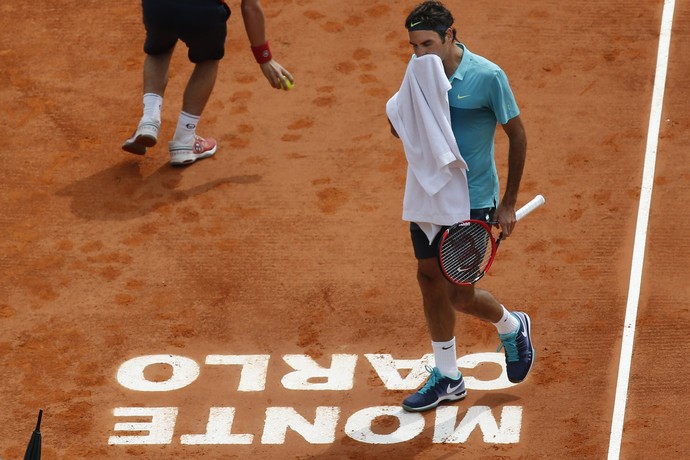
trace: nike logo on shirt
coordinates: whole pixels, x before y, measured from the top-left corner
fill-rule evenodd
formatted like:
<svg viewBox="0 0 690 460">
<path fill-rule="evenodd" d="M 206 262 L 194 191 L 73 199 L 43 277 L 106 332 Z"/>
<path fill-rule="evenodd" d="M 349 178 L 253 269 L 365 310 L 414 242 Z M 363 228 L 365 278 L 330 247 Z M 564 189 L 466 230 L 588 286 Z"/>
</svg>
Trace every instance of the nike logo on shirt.
<svg viewBox="0 0 690 460">
<path fill-rule="evenodd" d="M 458 93 L 457 98 L 458 99 L 462 99 L 472 96 L 470 95 L 459 95 Z"/>
</svg>

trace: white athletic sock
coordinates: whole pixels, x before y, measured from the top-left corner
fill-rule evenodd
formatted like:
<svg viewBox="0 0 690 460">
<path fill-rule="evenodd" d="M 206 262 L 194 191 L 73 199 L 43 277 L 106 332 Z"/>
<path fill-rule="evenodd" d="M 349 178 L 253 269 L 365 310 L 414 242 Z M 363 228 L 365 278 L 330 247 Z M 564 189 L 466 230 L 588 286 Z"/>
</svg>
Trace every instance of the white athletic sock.
<svg viewBox="0 0 690 460">
<path fill-rule="evenodd" d="M 179 116 L 176 130 L 173 138 L 173 142 L 192 145 L 194 141 L 196 127 L 201 117 L 192 115 L 183 111 L 181 111 Z"/>
<path fill-rule="evenodd" d="M 161 119 L 161 114 L 163 99 L 160 95 L 153 93 L 147 93 L 143 95 L 143 103 L 144 107 L 142 120 L 150 120 L 152 119 L 160 123 Z"/>
<path fill-rule="evenodd" d="M 434 353 L 435 365 L 444 376 L 456 379 L 458 378 L 460 374 L 457 366 L 456 347 L 455 336 L 450 341 L 444 342 L 436 342 L 432 341 L 432 346 Z"/>
<path fill-rule="evenodd" d="M 518 329 L 520 324 L 518 319 L 513 315 L 502 305 L 501 306 L 503 309 L 503 315 L 501 319 L 497 322 L 493 323 L 497 330 L 499 334 L 506 334 L 516 332 Z"/>
</svg>

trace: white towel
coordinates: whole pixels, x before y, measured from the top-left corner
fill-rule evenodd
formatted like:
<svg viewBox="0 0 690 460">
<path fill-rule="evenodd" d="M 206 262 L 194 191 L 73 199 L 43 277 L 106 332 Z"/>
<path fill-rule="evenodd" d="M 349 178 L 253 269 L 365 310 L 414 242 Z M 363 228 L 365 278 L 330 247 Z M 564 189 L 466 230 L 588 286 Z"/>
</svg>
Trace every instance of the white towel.
<svg viewBox="0 0 690 460">
<path fill-rule="evenodd" d="M 469 218 L 469 193 L 466 174 L 467 166 L 461 155 L 451 127 L 448 91 L 451 87 L 444 71 L 441 59 L 435 55 L 426 55 L 410 61 L 400 89 L 387 103 L 386 110 L 391 123 L 402 141 L 408 163 L 407 179 L 403 207 L 403 220 L 418 223 L 431 242 L 442 225 L 449 225 Z"/>
</svg>

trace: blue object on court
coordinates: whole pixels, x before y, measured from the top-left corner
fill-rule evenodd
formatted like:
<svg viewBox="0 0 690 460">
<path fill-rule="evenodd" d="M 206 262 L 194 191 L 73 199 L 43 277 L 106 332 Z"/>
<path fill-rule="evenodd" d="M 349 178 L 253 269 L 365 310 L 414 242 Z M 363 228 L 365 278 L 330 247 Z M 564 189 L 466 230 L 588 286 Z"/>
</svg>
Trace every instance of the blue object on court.
<svg viewBox="0 0 690 460">
<path fill-rule="evenodd" d="M 454 401 L 464 399 L 467 393 L 465 386 L 464 380 L 461 373 L 457 380 L 443 376 L 437 367 L 432 368 L 426 366 L 427 371 L 430 372 L 430 377 L 422 388 L 418 391 L 404 400 L 402 406 L 406 411 L 419 412 L 435 408 L 441 402 L 445 400 Z"/>
<path fill-rule="evenodd" d="M 502 344 L 498 349 L 504 348 L 506 358 L 507 372 L 508 380 L 513 383 L 520 383 L 526 378 L 533 365 L 535 354 L 531 338 L 531 325 L 529 316 L 525 313 L 521 312 L 510 313 L 517 318 L 520 324 L 518 331 L 507 334 L 498 334 Z"/>
</svg>

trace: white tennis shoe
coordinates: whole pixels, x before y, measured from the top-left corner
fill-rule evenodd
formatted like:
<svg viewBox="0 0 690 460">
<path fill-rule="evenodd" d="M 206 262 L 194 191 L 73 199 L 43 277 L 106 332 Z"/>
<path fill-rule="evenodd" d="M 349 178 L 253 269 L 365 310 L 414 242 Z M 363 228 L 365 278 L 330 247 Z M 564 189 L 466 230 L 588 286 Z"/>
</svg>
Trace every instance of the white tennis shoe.
<svg viewBox="0 0 690 460">
<path fill-rule="evenodd" d="M 187 165 L 191 164 L 198 160 L 210 157 L 210 156 L 214 155 L 217 149 L 217 143 L 215 139 L 211 138 L 203 138 L 199 136 L 195 136 L 194 142 L 190 145 L 171 141 L 169 144 L 169 150 L 171 159 L 170 164 L 174 166 Z"/>
<path fill-rule="evenodd" d="M 122 149 L 127 152 L 139 155 L 144 155 L 148 147 L 153 147 L 157 143 L 160 126 L 160 122 L 155 120 L 145 121 L 142 120 L 138 125 L 137 129 L 131 137 L 124 142 Z"/>
</svg>

